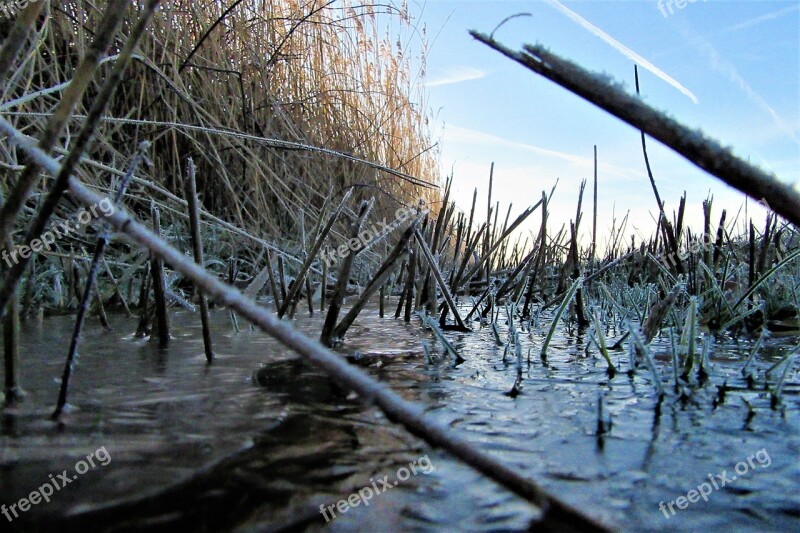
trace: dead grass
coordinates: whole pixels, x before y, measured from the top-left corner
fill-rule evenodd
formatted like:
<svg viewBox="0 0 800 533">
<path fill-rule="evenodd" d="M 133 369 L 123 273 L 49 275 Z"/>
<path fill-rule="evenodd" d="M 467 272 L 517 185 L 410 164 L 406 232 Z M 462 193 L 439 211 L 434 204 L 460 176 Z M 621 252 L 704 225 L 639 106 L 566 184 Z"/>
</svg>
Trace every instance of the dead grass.
<svg viewBox="0 0 800 533">
<path fill-rule="evenodd" d="M 115 97 L 79 175 L 86 182 L 102 189 L 110 189 L 109 167 L 120 171 L 143 139 L 152 142 L 152 166 L 138 175 L 131 187 L 128 205 L 143 214 L 152 198 L 185 213 L 175 200 L 181 195 L 187 157 L 195 158 L 202 209 L 287 251 L 299 252 L 303 234 L 318 223 L 325 205 L 355 186 L 357 198 L 376 195 L 376 213 L 395 211 L 399 202 L 434 201 L 438 191 L 352 160 L 279 144 L 286 141 L 343 152 L 430 182 L 437 182 L 437 152 L 430 139 L 424 96 L 419 89 L 424 72 L 412 72 L 405 39 L 416 31 L 403 5 L 357 5 L 350 2 L 255 0 L 231 2 L 177 0 L 163 3 L 140 47 L 141 51 Z M 87 1 L 51 2 L 40 22 L 37 37 L 9 76 L 2 97 L 2 110 L 22 130 L 33 136 L 53 111 L 91 42 L 103 7 Z M 22 154 L 0 142 L 3 189 L 7 191 L 24 163 Z M 66 150 L 100 87 L 91 87 L 55 150 Z M 135 18 L 130 16 L 110 53 L 116 53 Z M 8 34 L 12 21 L 1 21 L 0 38 Z M 106 78 L 114 62 L 103 64 L 98 79 Z M 390 18 L 397 34 L 381 33 Z"/>
</svg>

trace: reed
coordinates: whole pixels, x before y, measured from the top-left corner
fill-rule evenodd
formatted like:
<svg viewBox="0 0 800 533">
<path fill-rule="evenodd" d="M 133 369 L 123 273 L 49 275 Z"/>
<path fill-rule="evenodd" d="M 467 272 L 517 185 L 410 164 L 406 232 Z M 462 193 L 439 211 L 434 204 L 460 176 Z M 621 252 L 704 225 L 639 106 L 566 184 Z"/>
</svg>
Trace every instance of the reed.
<svg viewBox="0 0 800 533">
<path fill-rule="evenodd" d="M 597 347 L 598 347 L 602 356 L 607 364 L 607 372 L 609 377 L 613 378 L 617 371 L 610 357 L 607 345 L 604 329 L 600 319 L 599 313 L 596 309 L 590 316 L 592 320 Z"/>
<path fill-rule="evenodd" d="M 196 168 L 192 159 L 190 158 L 187 163 L 186 184 L 186 194 L 190 217 L 190 226 L 194 261 L 201 266 L 204 264 L 204 253 L 200 230 L 199 215 L 196 182 Z M 195 287 L 195 295 L 199 303 L 203 338 L 204 342 L 204 349 L 208 365 L 212 363 L 214 358 L 212 341 L 210 331 L 210 326 L 209 311 L 206 297 L 201 288 Z"/>
<path fill-rule="evenodd" d="M 150 270 L 152 274 L 155 311 L 155 317 L 153 325 L 154 334 L 158 337 L 159 347 L 166 347 L 170 340 L 169 314 L 168 313 L 166 295 L 166 280 L 163 263 L 160 257 L 153 254 L 151 258 L 151 266 Z M 152 221 L 154 234 L 161 238 L 161 233 L 160 211 L 158 207 L 152 206 Z"/>
<path fill-rule="evenodd" d="M 2 79 L 3 111 L 18 127 L 28 127 L 44 118 L 50 123 L 39 137 L 53 140 L 66 126 L 83 130 L 68 151 L 53 148 L 71 160 L 83 156 L 81 175 L 88 183 L 106 190 L 104 171 L 119 176 L 122 172 L 105 162 L 129 158 L 126 147 L 145 139 L 153 142 L 153 165 L 135 176 L 128 203 L 141 214 L 154 198 L 163 212 L 189 219 L 182 191 L 180 162 L 194 156 L 197 166 L 201 226 L 227 232 L 236 240 L 252 241 L 289 261 L 299 262 L 303 218 L 320 227 L 326 199 L 319 191 L 346 191 L 359 186 L 380 190 L 375 212 L 381 215 L 394 210 L 398 202 L 436 199 L 436 148 L 429 137 L 423 94 L 415 80 L 423 73 L 411 72 L 411 52 L 394 46 L 394 35 L 381 36 L 380 24 L 389 18 L 401 23 L 393 28 L 402 35 L 415 31 L 404 8 L 387 5 L 272 1 L 221 6 L 216 2 L 169 1 L 155 12 L 156 0 L 141 1 L 138 17 L 129 17 L 130 5 L 111 4 L 107 11 L 83 0 L 74 0 L 55 5 L 47 18 L 38 18 L 43 5 L 37 2 L 24 9 L 16 21 L 0 21 Z M 29 164 L 20 179 L 0 179 L 0 188 L 24 200 L 39 173 Z M 25 265 L 18 265 L 0 289 L 0 299 L 7 297 L 24 274 Z M 8 202 L 0 219 L 9 228 L 25 202 Z M 20 59 L 19 52 L 29 36 L 41 39 L 42 34 L 53 37 Z M 97 74 L 105 78 L 87 98 L 81 98 Z M 74 42 L 74 46 L 49 48 L 51 43 Z M 13 150 L 9 165 L 22 169 Z M 342 224 L 332 227 L 331 234 L 342 236 Z M 108 47 L 120 52 L 109 58 L 102 52 Z M 75 33 L 76 23 L 93 31 Z M 297 276 L 299 292 L 304 285 L 304 276 Z M 59 252 L 68 249 L 69 243 L 58 243 Z M 61 98 L 54 113 L 52 98 Z M 240 247 L 247 256 L 252 248 Z"/>
<path fill-rule="evenodd" d="M 12 407 L 24 398 L 25 394 L 21 384 L 19 362 L 19 333 L 20 323 L 19 302 L 15 293 L 8 304 L 9 310 L 3 320 L 4 374 L 4 390 L 3 407 Z"/>
<path fill-rule="evenodd" d="M 135 336 L 139 338 L 149 335 L 150 331 L 149 297 L 151 280 L 150 270 L 148 262 L 142 272 L 142 280 L 140 286 L 140 291 L 138 303 L 140 310 L 140 319 Z"/>
<path fill-rule="evenodd" d="M 96 285 L 96 281 L 105 250 L 109 242 L 109 237 L 105 229 L 98 238 L 96 242 L 91 263 L 88 270 L 87 279 L 81 299 L 61 380 L 59 394 L 56 407 L 52 415 L 53 420 L 59 419 L 67 402 L 68 390 L 73 369 L 77 355 L 78 345 L 86 314 L 89 309 Z M 133 158 L 126 178 L 119 185 L 114 201 L 115 206 L 119 204 L 130 182 L 130 178 L 144 158 L 145 151 L 149 148 L 149 143 L 142 143 Z M 153 215 L 155 233 L 160 234 L 160 225 L 157 208 Z M 159 320 L 159 331 L 163 328 L 168 338 L 168 322 Z M 102 297 L 99 301 L 102 310 Z M 107 328 L 107 320 L 103 323 Z M 163 291 L 160 295 L 163 297 Z"/>
<path fill-rule="evenodd" d="M 556 311 L 544 342 L 541 349 L 540 356 L 543 361 L 546 361 L 547 357 L 547 350 L 560 320 L 564 312 L 569 305 L 576 293 L 583 283 L 583 278 L 579 277 L 573 282 Z"/>
<path fill-rule="evenodd" d="M 302 283 L 310 268 L 312 263 L 316 258 L 323 245 L 325 240 L 335 224 L 351 195 L 352 191 L 348 190 L 342 199 L 338 207 L 331 216 L 325 226 L 320 232 L 316 241 L 309 252 L 305 261 L 301 267 L 294 284 L 288 294 L 283 298 L 282 303 L 278 308 L 278 314 L 282 317 L 287 312 L 290 302 L 294 301 L 295 297 L 299 294 Z"/>
<path fill-rule="evenodd" d="M 350 278 L 350 274 L 353 266 L 356 255 L 359 250 L 351 250 L 342 260 L 333 293 L 320 338 L 320 342 L 324 345 L 329 347 L 333 345 L 336 340 L 335 331 L 338 318 L 345 296 Z M 360 206 L 356 220 L 353 222 L 350 234 L 351 238 L 358 242 L 358 236 L 372 206 L 371 202 L 363 201 Z"/>
<path fill-rule="evenodd" d="M 405 251 L 409 241 L 416 232 L 416 225 L 418 221 L 414 220 L 402 235 L 395 246 L 370 282 L 342 320 L 335 327 L 332 334 L 332 338 L 337 339 L 343 338 L 349 328 L 374 294 L 378 289 L 383 287 L 386 282 L 393 271 L 395 265 Z"/>
<path fill-rule="evenodd" d="M 436 422 L 419 407 L 403 399 L 397 394 L 387 389 L 374 379 L 354 368 L 320 344 L 299 333 L 292 327 L 269 313 L 239 292 L 224 285 L 217 278 L 186 259 L 184 255 L 131 218 L 128 214 L 119 210 L 105 217 L 117 228 L 199 284 L 217 299 L 234 307 L 251 321 L 289 347 L 301 354 L 305 359 L 329 372 L 343 385 L 352 389 L 363 398 L 373 401 L 393 420 L 398 421 L 431 444 L 443 447 L 460 459 L 543 509 L 549 523 L 562 524 L 566 527 L 589 531 L 607 531 L 606 527 L 564 503 L 512 469 L 482 453 L 465 439 Z M 70 190 L 80 202 L 89 205 L 99 197 L 75 179 L 70 181 Z M 31 145 L 25 145 L 25 151 L 54 169 L 59 164 Z M 0 118 L 0 130 L 4 123 Z"/>
</svg>

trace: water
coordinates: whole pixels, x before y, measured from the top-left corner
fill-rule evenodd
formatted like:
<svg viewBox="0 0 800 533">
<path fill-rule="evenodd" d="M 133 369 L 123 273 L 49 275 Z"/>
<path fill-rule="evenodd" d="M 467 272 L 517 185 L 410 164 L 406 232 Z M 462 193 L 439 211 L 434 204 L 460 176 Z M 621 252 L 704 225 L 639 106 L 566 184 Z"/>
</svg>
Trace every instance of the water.
<svg viewBox="0 0 800 533">
<path fill-rule="evenodd" d="M 61 427 L 50 421 L 74 318 L 58 317 L 22 329 L 23 380 L 29 398 L 19 411 L 5 413 L 0 424 L 0 502 L 8 507 L 66 470 L 77 478 L 15 519 L 11 525 L 21 530 L 58 528 L 68 530 L 168 529 L 180 525 L 191 529 L 379 531 L 526 531 L 538 510 L 395 425 L 265 335 L 243 324 L 241 333 L 233 333 L 227 311 L 211 311 L 216 364 L 206 367 L 198 316 L 181 311 L 171 314 L 174 340 L 166 350 L 132 336 L 136 320 L 112 316 L 112 332 L 91 323 L 84 336 L 69 399 L 72 409 Z M 352 328 L 342 352 L 405 397 L 428 406 L 429 413 L 574 506 L 617 529 L 635 531 L 734 528 L 738 531 L 800 530 L 800 435 L 798 374 L 789 374 L 781 408 L 773 410 L 763 392 L 746 390 L 739 370 L 750 341 L 720 343 L 713 348 L 711 382 L 684 403 L 669 395 L 657 415 L 652 377 L 642 368 L 633 379 L 622 373 L 610 380 L 595 349 L 586 354 L 586 336 L 564 328 L 552 341 L 546 367 L 538 356 L 546 331 L 542 327 L 521 334 L 524 353 L 522 391 L 515 397 L 508 395 L 517 376 L 513 350 L 506 359 L 487 326 L 470 333 L 446 333 L 467 360 L 456 367 L 442 354 L 427 366 L 420 343 L 434 338 L 417 324 L 378 318 L 376 310 L 367 309 Z M 761 371 L 778 360 L 794 342 L 787 339 L 772 344 L 756 365 Z M 652 344 L 665 385 L 669 389 L 668 342 L 665 336 Z M 337 502 L 369 486 L 375 495 L 342 513 L 335 508 Z M 601 392 L 613 427 L 604 437 L 597 434 L 597 401 Z M 321 318 L 298 317 L 296 327 L 315 337 L 321 329 Z M 95 453 L 96 466 L 77 476 L 75 464 L 102 447 L 109 456 Z M 676 500 L 705 483 L 711 492 L 693 503 Z M 721 406 L 712 407 L 719 387 L 725 379 L 731 388 Z M 623 352 L 612 352 L 614 362 L 627 369 Z M 327 524 L 320 513 L 320 505 L 335 515 Z M 501 339 L 507 339 L 507 325 L 500 324 Z"/>
</svg>

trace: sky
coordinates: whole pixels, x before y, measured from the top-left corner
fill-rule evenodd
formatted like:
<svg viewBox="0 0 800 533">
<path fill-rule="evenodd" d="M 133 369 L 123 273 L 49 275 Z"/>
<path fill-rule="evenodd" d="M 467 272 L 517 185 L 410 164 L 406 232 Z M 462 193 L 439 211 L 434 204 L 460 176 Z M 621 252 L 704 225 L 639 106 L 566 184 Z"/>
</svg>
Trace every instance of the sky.
<svg viewBox="0 0 800 533">
<path fill-rule="evenodd" d="M 493 200 L 499 201 L 501 222 L 512 202 L 511 220 L 559 182 L 550 207 L 550 228 L 557 230 L 575 216 L 580 181 L 588 179 L 581 230 L 583 243 L 591 236 L 593 147 L 598 149 L 598 248 L 603 248 L 615 217 L 618 225 L 629 212 L 629 233 L 649 237 L 654 229 L 657 206 L 644 164 L 639 131 L 476 41 L 467 33 L 470 28 L 489 34 L 508 47 L 519 50 L 524 43 L 538 43 L 592 71 L 608 74 L 634 93 L 634 64 L 638 64 L 642 97 L 650 105 L 734 148 L 734 152 L 800 188 L 800 1 L 736 0 L 527 1 L 412 0 L 409 7 L 415 23 L 426 28 L 428 47 L 425 84 L 434 137 L 440 144 L 442 176 L 454 174 L 453 197 L 460 208 L 468 213 L 475 187 L 478 191 L 477 220 L 485 220 L 490 164 L 495 162 Z M 658 187 L 668 213 L 676 210 L 682 193 L 687 192 L 687 222 L 701 229 L 703 200 L 714 195 L 713 220 L 727 207 L 730 221 L 745 202 L 745 197 L 648 137 L 648 153 Z M 763 209 L 748 202 L 748 213 L 763 225 Z M 539 212 L 531 216 L 524 232 L 538 231 Z M 506 17 L 521 13 L 528 15 L 513 18 L 494 30 Z"/>
</svg>

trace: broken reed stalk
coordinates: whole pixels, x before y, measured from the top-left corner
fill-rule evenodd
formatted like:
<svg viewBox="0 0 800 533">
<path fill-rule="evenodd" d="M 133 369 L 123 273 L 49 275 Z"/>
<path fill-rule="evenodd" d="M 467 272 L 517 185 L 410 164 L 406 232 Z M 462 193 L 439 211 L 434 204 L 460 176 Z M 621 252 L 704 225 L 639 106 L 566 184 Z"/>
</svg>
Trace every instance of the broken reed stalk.
<svg viewBox="0 0 800 533">
<path fill-rule="evenodd" d="M 404 305 L 403 314 L 404 322 L 409 323 L 411 319 L 411 315 L 413 310 L 414 294 L 415 289 L 417 272 L 416 273 L 417 260 L 416 243 L 411 243 L 409 248 L 408 261 L 408 274 L 405 287 L 400 300 L 401 305 Z"/>
<path fill-rule="evenodd" d="M 529 278 L 527 291 L 523 308 L 523 318 L 530 318 L 530 305 L 533 298 L 535 287 L 535 283 L 538 278 L 539 270 L 543 268 L 545 264 L 545 260 L 547 241 L 548 198 L 544 190 L 542 192 L 542 219 L 538 242 L 540 247 L 536 263 Z"/>
<path fill-rule="evenodd" d="M 768 211 L 766 218 L 766 227 L 764 232 L 762 235 L 762 240 L 756 265 L 756 271 L 757 275 L 763 273 L 766 264 L 767 254 L 770 242 L 772 238 L 771 233 L 774 230 L 772 214 Z"/>
<path fill-rule="evenodd" d="M 237 274 L 236 269 L 236 262 L 235 258 L 231 255 L 228 259 L 228 284 L 234 286 Z M 229 309 L 229 316 L 234 330 L 237 334 L 240 331 L 237 317 L 235 312 L 233 309 Z M 281 264 L 279 261 L 279 266 Z"/>
<path fill-rule="evenodd" d="M 517 265 L 504 281 L 497 291 L 497 299 L 503 299 L 505 295 L 513 290 L 518 285 L 517 281 L 521 272 L 525 269 L 525 274 L 521 277 L 525 280 L 532 264 L 535 262 L 538 249 L 535 242 L 530 251 Z M 512 299 L 516 302 L 516 297 Z"/>
<path fill-rule="evenodd" d="M 666 238 L 666 242 L 669 247 L 670 252 L 675 258 L 675 265 L 676 271 L 680 274 L 684 272 L 684 267 L 681 259 L 679 256 L 679 245 L 676 233 L 665 214 L 664 205 L 660 197 L 651 167 L 647 150 L 645 131 L 640 130 L 641 142 L 644 160 L 648 176 L 657 202 L 660 215 L 660 222 Z M 638 71 L 638 67 L 634 64 L 635 84 L 635 89 L 638 97 L 640 93 L 640 89 Z"/>
<path fill-rule="evenodd" d="M 452 176 L 446 180 L 444 195 L 435 225 L 431 247 L 432 250 L 437 250 L 441 241 L 443 233 L 447 232 L 447 220 L 451 211 L 448 207 L 452 183 Z"/>
<path fill-rule="evenodd" d="M 427 290 L 425 297 L 427 302 L 427 312 L 432 316 L 436 316 L 438 309 L 438 298 L 436 288 L 436 282 L 431 278 L 434 278 L 429 267 L 426 277 L 426 282 L 424 286 Z M 443 325 L 445 320 L 446 310 L 446 303 L 444 306 L 445 314 L 442 315 Z"/>
<path fill-rule="evenodd" d="M 96 96 L 85 121 L 76 139 L 70 146 L 70 150 L 43 204 L 26 230 L 24 241 L 28 243 L 39 238 L 45 230 L 56 207 L 65 192 L 69 178 L 76 166 L 91 146 L 93 136 L 117 88 L 160 0 L 149 0 L 119 55 L 112 71 Z M 49 152 L 53 147 L 79 101 L 90 83 L 126 12 L 128 2 L 124 0 L 110 0 L 108 4 L 106 14 L 89 51 L 76 72 L 45 131 L 40 136 L 40 147 Z M 0 212 L 0 235 L 4 235 L 11 231 L 13 224 L 42 170 L 35 162 L 27 166 L 12 190 L 8 200 Z M 31 256 L 23 258 L 4 274 L 0 292 L 0 307 L 4 307 L 9 297 L 15 290 L 28 265 Z"/>
<path fill-rule="evenodd" d="M 457 294 L 461 286 L 461 281 L 463 278 L 465 270 L 471 259 L 475 251 L 480 238 L 486 230 L 487 227 L 484 223 L 478 230 L 473 237 L 472 240 L 466 239 L 466 249 L 457 273 L 454 278 L 454 282 L 452 286 Z"/>
<path fill-rule="evenodd" d="M 320 302 L 319 309 L 322 314 L 325 310 L 326 302 L 326 298 L 328 279 L 328 267 L 327 262 L 323 261 L 322 269 L 321 282 Z"/>
<path fill-rule="evenodd" d="M 398 259 L 402 257 L 407 248 L 408 243 L 418 224 L 418 219 L 411 223 L 387 257 L 373 278 L 358 299 L 338 325 L 334 328 L 332 336 L 335 340 L 343 338 L 349 328 L 366 305 L 376 290 L 383 287 L 388 278 L 391 274 Z"/>
<path fill-rule="evenodd" d="M 547 350 L 564 311 L 568 306 L 573 297 L 577 291 L 583 284 L 584 279 L 579 276 L 573 283 L 567 292 L 559 307 L 557 309 L 547 335 L 541 349 L 540 356 L 543 362 L 547 360 Z"/>
<path fill-rule="evenodd" d="M 30 317 L 31 309 L 34 303 L 34 283 L 37 275 L 36 266 L 36 261 L 31 262 L 31 268 L 28 274 L 23 292 L 23 297 L 21 305 L 21 319 L 26 320 Z"/>
<path fill-rule="evenodd" d="M 464 236 L 464 218 L 463 213 L 459 213 L 459 217 L 457 225 L 455 240 L 453 251 L 453 256 L 452 263 L 453 267 L 450 271 L 449 284 L 450 288 L 454 286 L 457 266 L 462 262 L 460 261 L 462 250 L 466 245 L 466 244 L 462 247 L 462 240 Z"/>
<path fill-rule="evenodd" d="M 278 264 L 279 286 L 281 297 L 281 301 L 284 305 L 288 300 L 287 295 L 286 278 L 284 262 L 283 256 L 278 255 Z M 233 282 L 231 279 L 231 283 Z"/>
<path fill-rule="evenodd" d="M 235 309 L 246 318 L 283 344 L 301 355 L 305 360 L 322 369 L 344 386 L 356 392 L 364 401 L 374 403 L 385 413 L 389 420 L 402 424 L 407 430 L 434 446 L 443 448 L 465 463 L 516 494 L 539 507 L 548 526 L 573 528 L 583 531 L 610 531 L 606 527 L 550 494 L 533 481 L 520 475 L 516 469 L 511 468 L 487 455 L 461 435 L 436 420 L 420 406 L 406 400 L 383 384 L 349 363 L 326 347 L 297 331 L 292 325 L 281 320 L 234 288 L 225 285 L 144 226 L 120 209 L 111 214 L 102 214 L 116 229 L 160 258 L 166 261 L 185 276 L 200 286 L 222 304 Z M 0 129 L 10 135 L 12 139 L 49 171 L 58 170 L 59 163 L 28 142 L 25 137 L 0 117 Z M 100 200 L 99 196 L 73 177 L 70 181 L 70 191 L 79 202 L 89 205 Z"/>
<path fill-rule="evenodd" d="M 572 241 L 571 242 L 571 251 L 573 266 L 573 279 L 578 279 L 581 277 L 580 264 L 578 254 L 577 233 L 576 224 L 571 222 L 570 225 Z M 583 290 L 580 286 L 576 291 L 575 302 L 576 300 L 575 310 L 577 322 L 580 328 L 588 327 L 590 323 L 585 314 L 583 298 Z"/>
<path fill-rule="evenodd" d="M 5 397 L 4 402 L 5 406 L 13 406 L 24 397 L 20 382 L 19 359 L 19 341 L 20 311 L 19 298 L 15 290 L 8 303 L 8 312 L 4 318 L 4 373 L 5 377 L 4 388 Z M 3 235 L 4 239 L 2 245 L 6 250 L 12 250 L 14 246 L 10 233 Z M 0 195 L 0 204 L 2 204 L 2 195 Z"/>
<path fill-rule="evenodd" d="M 169 318 L 167 309 L 166 294 L 166 283 L 164 269 L 162 260 L 157 254 L 152 254 L 151 261 L 151 271 L 153 282 L 153 287 L 155 310 L 154 333 L 158 336 L 160 348 L 166 347 L 170 341 L 169 324 Z M 158 207 L 153 204 L 151 208 L 153 229 L 153 233 L 161 239 L 160 211 Z"/>
<path fill-rule="evenodd" d="M 497 240 L 490 246 L 485 254 L 467 275 L 463 277 L 455 288 L 455 292 L 465 283 L 469 281 L 481 268 L 485 263 L 488 267 L 488 260 L 497 249 L 514 230 L 532 213 L 542 204 L 541 200 L 534 205 L 530 207 L 518 216 L 515 220 Z"/>
<path fill-rule="evenodd" d="M 112 330 L 107 316 L 103 302 L 102 295 L 100 292 L 99 288 L 95 283 L 95 291 L 97 298 L 93 300 L 93 301 L 90 307 L 90 311 L 96 308 L 97 315 L 102 327 L 108 331 Z M 90 273 L 90 270 L 87 265 L 87 277 Z"/>
<path fill-rule="evenodd" d="M 196 169 L 193 159 L 189 158 L 187 164 L 187 173 L 185 186 L 186 190 L 186 198 L 189 208 L 189 218 L 194 260 L 200 266 L 204 266 L 204 253 L 200 230 L 196 181 Z M 195 295 L 199 301 L 205 355 L 208 364 L 213 363 L 214 356 L 210 328 L 209 310 L 207 299 L 202 289 L 195 286 Z"/>
<path fill-rule="evenodd" d="M 394 316 L 396 318 L 400 318 L 400 316 L 403 312 L 403 306 L 406 300 L 406 291 L 407 279 L 400 290 L 400 296 L 397 300 L 397 308 L 395 309 Z M 411 267 L 406 258 L 400 266 L 400 277 L 402 280 L 403 273 L 407 271 Z M 410 247 L 408 252 L 410 252 L 405 256 L 408 258 L 411 251 Z"/>
<path fill-rule="evenodd" d="M 19 360 L 19 341 L 20 317 L 18 296 L 14 293 L 11 298 L 8 305 L 9 311 L 3 319 L 4 325 L 4 394 L 5 394 L 4 405 L 8 407 L 12 407 L 24 398 L 24 393 L 20 383 Z"/>
<path fill-rule="evenodd" d="M 128 299 L 123 294 L 118 281 L 111 270 L 104 255 L 103 260 L 104 268 L 109 280 L 114 288 L 115 293 L 119 300 L 127 317 L 129 318 L 134 317 L 128 305 Z M 31 276 L 35 271 L 35 262 L 32 263 Z"/>
<path fill-rule="evenodd" d="M 309 314 L 312 318 L 314 314 L 313 301 L 313 297 L 311 280 L 308 276 L 305 279 L 306 290 L 307 302 L 309 310 Z"/>
<path fill-rule="evenodd" d="M 51 417 L 54 421 L 60 416 L 66 404 L 69 385 L 75 359 L 77 356 L 77 350 L 79 339 L 93 293 L 94 285 L 100 261 L 108 238 L 104 235 L 103 237 L 99 238 L 96 244 L 94 253 L 78 311 L 73 333 L 62 376 L 57 404 Z"/>
<path fill-rule="evenodd" d="M 713 198 L 708 198 L 703 201 L 704 228 L 704 232 L 701 238 L 704 239 L 710 239 L 711 233 L 711 213 Z M 712 257 L 712 248 L 705 245 L 703 253 L 703 262 L 707 265 L 711 265 Z"/>
<path fill-rule="evenodd" d="M 267 265 L 266 266 L 269 280 L 270 288 L 274 301 L 276 309 L 281 306 L 281 302 L 282 302 L 278 287 L 274 277 L 274 273 L 272 267 L 272 258 L 271 253 L 269 247 L 265 248 L 265 253 Z M 323 301 L 324 303 L 324 296 Z"/>
<path fill-rule="evenodd" d="M 70 381 L 75 361 L 77 357 L 78 344 L 85 320 L 86 313 L 89 309 L 95 288 L 96 280 L 104 253 L 109 241 L 108 233 L 103 227 L 96 241 L 93 256 L 88 270 L 87 279 L 81 299 L 63 372 L 56 407 L 51 416 L 52 420 L 57 420 L 61 415 L 66 404 Z M 150 142 L 141 143 L 131 162 L 129 170 L 119 186 L 110 210 L 118 206 L 127 188 L 131 178 L 145 156 L 145 152 L 149 148 Z M 98 301 L 102 311 L 102 296 L 98 293 Z M 108 327 L 107 320 L 104 319 L 104 326 Z M 157 210 L 154 215 L 157 220 Z M 108 201 L 105 197 L 102 201 Z"/>
<path fill-rule="evenodd" d="M 491 162 L 489 178 L 489 183 L 487 199 L 487 219 L 486 224 L 487 230 L 483 244 L 483 258 L 488 260 L 489 252 L 489 246 L 494 236 L 491 229 L 492 205 L 493 174 L 494 172 L 494 162 Z M 487 283 L 489 281 L 490 271 L 490 267 L 487 265 L 486 276 Z M 472 275 L 468 275 L 466 279 L 471 279 Z M 476 273 L 480 268 L 480 263 L 477 267 Z"/>
<path fill-rule="evenodd" d="M 413 232 L 423 256 L 426 260 L 442 292 L 444 298 L 453 315 L 457 325 L 461 331 L 469 331 L 461 318 L 460 314 L 441 273 L 435 259 L 419 231 L 415 228 Z M 435 288 L 432 293 L 435 294 Z"/>
<path fill-rule="evenodd" d="M 326 318 L 321 332 L 320 341 L 324 345 L 329 347 L 333 345 L 336 325 L 346 292 L 353 264 L 356 256 L 359 250 L 352 250 L 343 258 Z M 351 242 L 354 238 L 358 243 L 358 236 L 371 208 L 371 203 L 367 201 L 363 201 L 360 206 L 357 218 L 352 225 L 351 234 Z"/>
<path fill-rule="evenodd" d="M 467 225 L 466 226 L 466 234 L 465 241 L 467 250 L 470 247 L 471 240 L 472 234 L 472 224 L 473 224 L 475 208 L 477 199 L 477 188 L 474 188 L 473 196 L 470 213 Z M 460 275 L 463 272 L 459 272 Z M 458 277 L 456 275 L 456 280 Z"/>
<path fill-rule="evenodd" d="M 596 260 L 597 221 L 598 195 L 598 168 L 597 145 L 594 145 L 593 156 L 594 154 L 593 163 L 594 172 L 593 189 L 593 217 L 592 240 L 590 259 L 592 263 Z"/>
<path fill-rule="evenodd" d="M 483 301 L 489 294 L 492 286 L 488 286 L 483 292 L 479 299 L 475 302 L 472 308 L 465 318 L 466 321 L 469 321 L 472 316 L 478 309 L 480 305 Z M 487 309 L 487 315 L 488 313 L 488 306 Z"/>
<path fill-rule="evenodd" d="M 82 292 L 80 288 L 80 275 L 75 257 L 74 251 L 71 247 L 70 252 L 69 266 L 70 278 L 68 286 L 70 290 L 68 300 L 70 305 L 73 299 L 78 303 L 79 303 Z"/>
<path fill-rule="evenodd" d="M 294 300 L 303 286 L 303 281 L 312 263 L 316 258 L 333 226 L 344 208 L 352 193 L 352 189 L 350 189 L 344 195 L 338 207 L 331 216 L 327 224 L 319 234 L 317 239 L 307 256 L 296 278 L 295 282 L 289 292 L 287 297 L 284 298 L 278 312 L 278 317 L 283 317 L 289 308 L 290 302 Z M 323 262 L 327 262 L 327 257 L 323 257 Z"/>
<path fill-rule="evenodd" d="M 800 228 L 800 193 L 776 177 L 734 155 L 731 150 L 725 148 L 718 142 L 705 136 L 702 132 L 690 129 L 621 89 L 619 85 L 613 84 L 606 79 L 552 53 L 541 46 L 524 45 L 525 52 L 513 51 L 485 35 L 475 31 L 470 31 L 471 35 L 488 46 L 599 107 L 657 140 L 708 173 L 758 201 L 766 201 L 771 209 Z"/>
<path fill-rule="evenodd" d="M 430 275 L 428 271 L 427 263 L 423 264 L 417 252 L 417 279 L 415 282 L 415 296 L 413 309 L 417 310 L 421 309 L 424 302 L 428 295 L 428 286 Z M 423 221 L 422 231 L 424 235 L 428 230 L 428 224 L 430 219 L 426 217 Z M 418 246 L 415 241 L 414 247 L 418 250 Z"/>
<path fill-rule="evenodd" d="M 151 278 L 150 273 L 149 262 L 144 265 L 139 297 L 140 319 L 135 336 L 140 338 L 148 335 L 150 331 L 149 322 L 149 298 Z"/>
<path fill-rule="evenodd" d="M 404 278 L 404 274 L 407 268 L 407 257 L 404 257 L 398 272 L 398 276 L 395 277 L 392 283 L 391 287 L 388 287 L 389 295 L 396 291 L 397 287 L 402 286 Z"/>
</svg>

